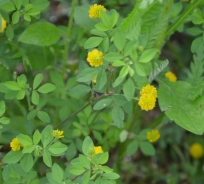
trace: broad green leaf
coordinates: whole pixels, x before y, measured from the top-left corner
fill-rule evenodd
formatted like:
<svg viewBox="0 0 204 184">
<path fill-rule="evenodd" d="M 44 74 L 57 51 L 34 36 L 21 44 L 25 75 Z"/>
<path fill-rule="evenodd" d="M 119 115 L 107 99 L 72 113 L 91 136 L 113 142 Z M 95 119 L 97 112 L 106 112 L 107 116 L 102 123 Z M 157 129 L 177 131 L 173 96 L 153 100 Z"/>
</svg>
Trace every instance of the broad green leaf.
<svg viewBox="0 0 204 184">
<path fill-rule="evenodd" d="M 93 109 L 96 110 L 100 110 L 107 107 L 109 105 L 113 102 L 113 99 L 111 98 L 105 98 L 107 99 L 103 99 L 99 101 L 94 105 Z"/>
<path fill-rule="evenodd" d="M 22 153 L 32 153 L 34 150 L 36 146 L 34 145 L 28 145 L 24 147 L 22 151 Z"/>
<path fill-rule="evenodd" d="M 84 166 L 83 168 L 81 165 L 74 165 L 69 168 L 69 172 L 74 175 L 80 175 L 85 172 Z"/>
<path fill-rule="evenodd" d="M 70 89 L 69 94 L 72 96 L 81 97 L 85 95 L 91 91 L 91 88 L 89 86 L 85 85 L 78 85 L 74 87 L 75 88 Z"/>
<path fill-rule="evenodd" d="M 50 118 L 48 114 L 46 112 L 42 111 L 38 111 L 37 113 L 37 117 L 42 121 L 46 123 L 49 123 L 50 122 Z"/>
<path fill-rule="evenodd" d="M 4 101 L 0 101 L 0 116 L 1 116 L 5 113 L 6 109 L 5 102 Z"/>
<path fill-rule="evenodd" d="M 33 136 L 33 142 L 36 146 L 40 141 L 41 139 L 41 135 L 39 131 L 39 130 L 36 130 Z"/>
<path fill-rule="evenodd" d="M 67 146 L 66 145 L 59 142 L 57 142 L 53 144 L 48 148 L 49 152 L 55 155 L 55 154 L 57 155 L 61 154 L 60 155 L 64 153 L 67 149 Z"/>
<path fill-rule="evenodd" d="M 34 89 L 32 92 L 31 100 L 34 105 L 38 105 L 39 103 L 39 96 L 38 91 L 37 93 Z"/>
<path fill-rule="evenodd" d="M 31 44 L 34 45 L 45 46 L 49 46 L 54 44 L 58 41 L 60 37 L 60 33 L 58 29 L 53 24 L 46 22 L 39 22 L 37 23 L 31 24 L 21 35 L 19 38 L 19 41 L 25 43 Z"/>
<path fill-rule="evenodd" d="M 43 162 L 49 167 L 53 166 L 52 165 L 52 159 L 50 154 L 47 149 L 44 149 L 43 156 Z"/>
<path fill-rule="evenodd" d="M 40 84 L 42 81 L 43 77 L 44 76 L 40 73 L 36 75 L 33 82 L 33 89 L 36 89 Z"/>
<path fill-rule="evenodd" d="M 119 51 L 122 51 L 125 45 L 126 41 L 125 35 L 123 31 L 119 29 L 115 30 L 115 33 L 113 38 L 114 44 Z"/>
<path fill-rule="evenodd" d="M 19 134 L 17 137 L 17 138 L 23 146 L 32 145 L 33 143 L 31 138 L 27 135 Z"/>
<path fill-rule="evenodd" d="M 109 156 L 108 152 L 104 152 L 106 153 L 102 153 L 100 156 L 99 161 L 100 159 L 100 164 L 102 164 L 102 165 L 106 163 L 108 161 L 109 157 Z"/>
<path fill-rule="evenodd" d="M 100 167 L 102 171 L 103 170 L 105 173 L 109 173 L 113 171 L 114 170 L 106 166 L 102 166 Z"/>
<path fill-rule="evenodd" d="M 24 99 L 26 92 L 24 89 L 21 89 L 17 94 L 16 98 L 17 100 L 21 100 Z"/>
<path fill-rule="evenodd" d="M 106 31 L 110 30 L 110 27 L 103 23 L 99 23 L 95 25 L 96 28 L 101 31 Z"/>
<path fill-rule="evenodd" d="M 167 81 L 159 80 L 159 84 L 160 84 L 158 92 L 159 105 L 162 111 L 165 111 L 165 113 L 169 119 L 170 119 L 183 128 L 193 133 L 197 134 L 202 135 L 204 131 L 204 124 L 202 123 L 204 116 L 204 111 L 202 111 L 202 107 L 201 107 L 204 102 L 204 98 L 202 97 L 197 98 L 195 101 L 190 100 L 186 97 L 191 88 L 191 86 L 189 83 L 185 82 L 177 81 L 179 82 L 171 82 Z"/>
<path fill-rule="evenodd" d="M 13 24 L 17 24 L 19 21 L 20 16 L 20 12 L 18 10 L 14 12 L 12 16 L 12 22 Z"/>
<path fill-rule="evenodd" d="M 91 164 L 90 166 L 90 160 L 85 156 L 81 154 L 80 153 L 79 158 L 80 162 L 83 166 L 84 167 L 88 169 L 90 169 Z"/>
<path fill-rule="evenodd" d="M 44 149 L 53 139 L 52 132 L 53 130 L 51 125 L 49 125 L 45 127 L 41 134 L 41 139 Z"/>
<path fill-rule="evenodd" d="M 17 78 L 17 82 L 20 87 L 24 89 L 26 89 L 27 85 L 26 87 L 27 80 L 26 76 L 23 74 L 18 77 Z"/>
<path fill-rule="evenodd" d="M 6 34 L 8 38 L 12 39 L 14 35 L 13 27 L 9 24 L 6 29 Z"/>
<path fill-rule="evenodd" d="M 61 183 L 63 179 L 63 172 L 61 168 L 58 164 L 54 163 L 52 167 L 52 175 L 57 182 Z"/>
<path fill-rule="evenodd" d="M 112 29 L 116 24 L 118 20 L 119 16 L 119 15 L 116 10 L 112 10 L 113 12 L 111 16 L 110 17 L 110 23 Z"/>
<path fill-rule="evenodd" d="M 1 5 L 1 9 L 2 9 L 8 12 L 14 11 L 16 9 L 13 3 L 12 2 L 8 2 L 8 3 Z"/>
<path fill-rule="evenodd" d="M 127 56 L 134 50 L 135 50 L 138 43 L 134 40 L 135 41 L 128 41 L 126 45 L 125 46 L 124 51 L 124 55 Z"/>
<path fill-rule="evenodd" d="M 197 27 L 194 27 L 187 29 L 187 32 L 192 35 L 195 36 L 199 35 L 199 34 L 203 33 L 203 29 L 202 31 L 201 29 Z"/>
<path fill-rule="evenodd" d="M 24 171 L 26 172 L 30 171 L 33 166 L 33 159 L 32 154 L 28 153 L 26 153 L 20 163 Z"/>
<path fill-rule="evenodd" d="M 17 9 L 19 10 L 23 2 L 23 0 L 15 0 L 14 3 Z"/>
<path fill-rule="evenodd" d="M 142 64 L 137 62 L 135 64 L 136 73 L 140 76 L 146 76 L 146 72 L 143 66 L 144 65 L 140 65 Z"/>
<path fill-rule="evenodd" d="M 37 9 L 41 11 L 48 7 L 50 3 L 48 0 L 42 0 L 44 1 L 40 0 L 36 0 L 32 2 L 33 8 Z"/>
<path fill-rule="evenodd" d="M 102 37 L 106 37 L 108 35 L 106 33 L 97 29 L 92 29 L 90 32 L 94 35 L 101 36 Z"/>
<path fill-rule="evenodd" d="M 124 95 L 119 94 L 115 94 L 114 96 L 113 94 L 114 100 L 114 102 L 117 104 L 115 105 L 121 106 L 127 103 L 128 102 L 125 97 Z"/>
<path fill-rule="evenodd" d="M 37 15 L 41 12 L 37 9 L 31 8 L 33 9 L 28 10 L 26 13 L 26 14 L 32 16 Z"/>
<path fill-rule="evenodd" d="M 79 82 L 89 82 L 93 80 L 96 75 L 97 77 L 97 75 L 99 72 L 100 71 L 96 68 L 87 68 L 83 70 L 76 76 L 76 80 Z"/>
<path fill-rule="evenodd" d="M 107 75 L 105 70 L 100 70 L 102 71 L 98 73 L 100 74 L 98 74 L 96 80 L 96 84 L 98 88 L 97 89 L 101 90 L 105 85 L 107 82 Z"/>
<path fill-rule="evenodd" d="M 82 182 L 83 180 L 82 184 L 88 184 L 90 180 L 91 172 L 92 171 L 89 171 L 85 173 L 83 177 L 83 179 Z"/>
<path fill-rule="evenodd" d="M 127 65 L 123 66 L 123 67 L 120 71 L 119 76 L 120 78 L 124 78 L 128 73 L 129 72 L 128 69 Z"/>
<path fill-rule="evenodd" d="M 137 140 L 133 140 L 133 141 L 129 143 L 127 147 L 126 154 L 129 156 L 133 155 L 138 149 L 139 144 Z"/>
<path fill-rule="evenodd" d="M 0 123 L 3 124 L 9 124 L 10 123 L 10 119 L 6 117 L 1 117 L 0 119 Z"/>
<path fill-rule="evenodd" d="M 109 48 L 109 43 L 110 45 L 109 40 L 109 38 L 107 37 L 105 37 L 102 41 L 98 47 L 102 50 L 103 53 L 106 53 L 107 52 Z"/>
<path fill-rule="evenodd" d="M 75 154 L 76 156 L 77 150 L 75 144 L 72 142 L 69 146 L 67 150 L 66 151 L 65 155 L 68 161 L 69 161 L 74 158 Z"/>
<path fill-rule="evenodd" d="M 101 175 L 107 179 L 109 179 L 112 180 L 110 179 L 115 180 L 119 178 L 121 176 L 116 173 L 112 172 L 108 173 L 105 173 Z"/>
<path fill-rule="evenodd" d="M 158 52 L 158 49 L 147 49 L 149 50 L 145 50 L 142 54 L 139 60 L 141 63 L 146 63 L 151 61 L 155 56 Z"/>
<path fill-rule="evenodd" d="M 128 101 L 131 101 L 134 95 L 135 91 L 135 85 L 132 79 L 130 77 L 125 83 L 123 87 L 123 91 L 125 96 Z"/>
<path fill-rule="evenodd" d="M 8 81 L 4 83 L 6 87 L 12 90 L 17 91 L 22 89 L 18 84 L 17 82 L 13 81 Z"/>
<path fill-rule="evenodd" d="M 83 152 L 86 156 L 90 156 L 91 152 L 93 155 L 94 149 L 94 145 L 92 139 L 88 136 L 84 139 L 82 147 Z"/>
<path fill-rule="evenodd" d="M 12 164 L 16 163 L 23 157 L 23 153 L 20 151 L 12 151 L 12 150 L 6 154 L 2 160 L 3 163 Z"/>
<path fill-rule="evenodd" d="M 47 83 L 45 84 L 40 87 L 39 87 L 37 91 L 44 94 L 48 93 L 55 90 L 56 89 L 55 85 L 54 85 L 50 83 Z"/>
<path fill-rule="evenodd" d="M 64 81 L 62 75 L 60 73 L 53 71 L 51 71 L 50 74 L 51 81 L 57 86 L 64 87 Z"/>
<path fill-rule="evenodd" d="M 124 118 L 124 112 L 121 107 L 117 106 L 114 106 L 112 110 L 112 118 L 114 122 L 114 123 L 117 127 L 122 128 L 124 124 L 124 120 L 123 122 Z"/>
<path fill-rule="evenodd" d="M 95 48 L 96 47 L 102 42 L 103 38 L 97 37 L 90 37 L 84 44 L 84 48 L 86 49 Z"/>
<path fill-rule="evenodd" d="M 100 11 L 100 16 L 102 17 L 100 17 L 103 23 L 107 26 L 111 28 L 110 21 L 110 19 L 106 12 L 102 11 Z"/>
<path fill-rule="evenodd" d="M 124 81 L 125 77 L 121 78 L 122 77 L 116 77 L 118 78 L 114 81 L 113 85 L 114 89 L 116 87 Z"/>
<path fill-rule="evenodd" d="M 146 141 L 142 141 L 144 142 L 140 142 L 139 145 L 140 148 L 142 152 L 146 155 L 150 156 L 155 155 L 155 151 L 156 153 L 155 149 L 152 144 Z"/>
<path fill-rule="evenodd" d="M 114 61 L 112 64 L 112 66 L 117 66 L 115 67 L 124 66 L 126 65 L 123 61 L 117 60 L 119 61 Z"/>
<path fill-rule="evenodd" d="M 113 61 L 119 60 L 123 58 L 123 56 L 115 52 L 109 52 L 108 54 L 104 55 L 104 59 L 110 62 L 115 62 Z"/>
<path fill-rule="evenodd" d="M 32 110 L 28 113 L 27 118 L 29 120 L 31 120 L 36 116 L 37 112 L 35 109 L 33 110 Z"/>
</svg>

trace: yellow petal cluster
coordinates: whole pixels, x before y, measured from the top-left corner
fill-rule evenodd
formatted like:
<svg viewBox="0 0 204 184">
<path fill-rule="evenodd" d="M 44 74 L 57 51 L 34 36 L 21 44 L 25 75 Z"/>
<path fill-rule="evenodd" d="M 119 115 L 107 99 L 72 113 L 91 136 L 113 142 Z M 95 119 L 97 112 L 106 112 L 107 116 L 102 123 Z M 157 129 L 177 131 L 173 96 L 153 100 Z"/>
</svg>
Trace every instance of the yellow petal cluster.
<svg viewBox="0 0 204 184">
<path fill-rule="evenodd" d="M 96 84 L 97 78 L 97 77 L 96 75 L 92 81 L 95 85 Z"/>
<path fill-rule="evenodd" d="M 99 66 L 103 64 L 103 53 L 100 51 L 96 49 L 95 49 L 90 52 L 88 54 L 87 60 L 90 65 L 94 67 L 95 67 Z"/>
<path fill-rule="evenodd" d="M 6 22 L 4 18 L 2 16 L 2 23 L 0 31 L 0 33 L 3 33 L 6 28 Z"/>
<path fill-rule="evenodd" d="M 140 92 L 140 96 L 138 104 L 141 108 L 143 110 L 147 111 L 151 110 L 155 107 L 157 95 L 157 91 L 155 87 L 154 86 L 147 84 L 149 85 L 144 86 Z"/>
<path fill-rule="evenodd" d="M 165 73 L 166 78 L 170 79 L 169 80 L 169 81 L 174 82 L 175 82 L 177 81 L 177 77 L 176 76 L 173 72 L 169 71 Z"/>
<path fill-rule="evenodd" d="M 100 153 L 103 153 L 103 150 L 101 146 L 96 146 L 98 147 L 94 147 L 94 154 L 96 155 Z"/>
<path fill-rule="evenodd" d="M 106 10 L 104 6 L 95 4 L 91 6 L 90 5 L 89 13 L 89 17 L 92 18 L 100 18 L 100 11 L 104 11 L 105 13 Z"/>
<path fill-rule="evenodd" d="M 190 146 L 189 151 L 190 154 L 194 159 L 198 159 L 202 157 L 204 152 L 203 147 L 201 144 L 197 143 L 194 143 Z"/>
<path fill-rule="evenodd" d="M 53 130 L 52 132 L 52 136 L 57 139 L 63 138 L 64 137 L 63 132 L 64 131 L 61 131 L 57 129 L 58 130 Z"/>
<path fill-rule="evenodd" d="M 158 130 L 156 129 L 152 129 L 154 130 L 148 131 L 146 136 L 149 142 L 155 142 L 160 138 L 160 134 Z"/>
<path fill-rule="evenodd" d="M 16 138 L 12 139 L 12 140 L 10 144 L 11 149 L 14 151 L 19 151 L 22 145 L 18 139 Z"/>
</svg>

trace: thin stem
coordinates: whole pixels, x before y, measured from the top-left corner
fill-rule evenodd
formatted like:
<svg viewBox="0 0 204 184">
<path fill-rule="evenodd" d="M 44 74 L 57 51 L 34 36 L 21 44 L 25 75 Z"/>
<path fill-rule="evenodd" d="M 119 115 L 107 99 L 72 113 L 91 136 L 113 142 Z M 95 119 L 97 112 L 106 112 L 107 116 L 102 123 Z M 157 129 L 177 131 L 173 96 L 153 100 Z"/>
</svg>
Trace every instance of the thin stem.
<svg viewBox="0 0 204 184">
<path fill-rule="evenodd" d="M 62 70 L 62 76 L 64 76 L 65 72 L 67 57 L 69 49 L 69 39 L 71 34 L 71 30 L 73 21 L 74 13 L 76 2 L 76 0 L 72 0 L 72 5 L 71 12 L 68 24 L 66 39 L 64 53 L 63 57 Z"/>
<path fill-rule="evenodd" d="M 169 28 L 166 34 L 166 39 L 168 39 L 168 37 L 176 31 L 176 30 L 185 20 L 195 8 L 196 7 L 200 4 L 201 0 L 194 0 L 186 9 L 179 17 Z"/>
<path fill-rule="evenodd" d="M 30 97 L 30 93 L 28 93 L 26 94 L 27 100 L 27 101 L 29 109 L 30 111 L 32 109 Z"/>
</svg>

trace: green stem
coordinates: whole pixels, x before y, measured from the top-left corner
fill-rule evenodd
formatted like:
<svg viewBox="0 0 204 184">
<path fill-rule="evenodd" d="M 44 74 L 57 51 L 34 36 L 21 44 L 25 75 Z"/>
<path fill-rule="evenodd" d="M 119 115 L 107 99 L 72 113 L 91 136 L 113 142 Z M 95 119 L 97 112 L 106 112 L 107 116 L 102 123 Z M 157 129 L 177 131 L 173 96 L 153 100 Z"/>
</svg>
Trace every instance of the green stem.
<svg viewBox="0 0 204 184">
<path fill-rule="evenodd" d="M 72 0 L 72 5 L 71 12 L 68 24 L 66 39 L 64 53 L 63 57 L 62 70 L 62 76 L 64 76 L 65 72 L 67 57 L 69 49 L 69 40 L 70 38 L 72 25 L 73 21 L 74 13 L 76 2 L 76 0 Z"/>
<path fill-rule="evenodd" d="M 180 158 L 183 164 L 185 163 L 185 158 L 182 152 L 178 146 L 176 145 L 174 145 L 172 146 L 174 150 Z"/>
<path fill-rule="evenodd" d="M 29 107 L 29 111 L 32 109 L 30 97 L 30 93 L 28 93 L 26 94 L 28 106 Z"/>
<path fill-rule="evenodd" d="M 177 29 L 185 20 L 196 7 L 200 4 L 201 0 L 194 0 L 194 1 L 190 3 L 188 7 L 186 9 L 179 17 L 169 28 L 166 34 L 166 38 L 167 40 L 169 36 L 174 33 Z"/>
</svg>

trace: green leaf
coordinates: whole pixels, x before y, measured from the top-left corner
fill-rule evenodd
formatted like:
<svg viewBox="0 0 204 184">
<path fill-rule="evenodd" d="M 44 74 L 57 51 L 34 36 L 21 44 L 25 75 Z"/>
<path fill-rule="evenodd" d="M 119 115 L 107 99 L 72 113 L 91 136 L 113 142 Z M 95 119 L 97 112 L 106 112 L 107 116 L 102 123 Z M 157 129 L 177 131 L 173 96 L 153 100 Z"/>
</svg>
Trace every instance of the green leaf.
<svg viewBox="0 0 204 184">
<path fill-rule="evenodd" d="M 110 30 L 110 27 L 103 23 L 99 23 L 95 25 L 96 28 L 101 31 L 106 31 Z"/>
<path fill-rule="evenodd" d="M 116 10 L 112 10 L 113 13 L 112 14 L 110 18 L 110 23 L 112 29 L 116 24 L 118 20 L 119 16 L 119 15 Z"/>
<path fill-rule="evenodd" d="M 50 74 L 51 81 L 57 86 L 64 87 L 64 81 L 61 74 L 57 72 L 53 71 L 51 71 Z"/>
<path fill-rule="evenodd" d="M 34 145 L 28 145 L 24 147 L 22 151 L 22 153 L 32 153 L 36 146 Z"/>
<path fill-rule="evenodd" d="M 92 29 L 90 32 L 95 35 L 103 37 L 106 37 L 108 35 L 106 33 L 97 29 Z"/>
<path fill-rule="evenodd" d="M 32 154 L 26 153 L 20 163 L 24 171 L 26 172 L 30 171 L 33 166 L 33 159 Z"/>
<path fill-rule="evenodd" d="M 138 43 L 134 40 L 135 41 L 128 41 L 126 45 L 125 46 L 124 51 L 124 55 L 127 56 L 134 50 L 135 50 Z"/>
<path fill-rule="evenodd" d="M 108 152 L 104 152 L 106 153 L 102 153 L 100 156 L 99 161 L 100 159 L 100 164 L 104 164 L 108 161 L 109 157 L 109 156 Z"/>
<path fill-rule="evenodd" d="M 82 166 L 78 165 L 73 165 L 75 166 L 71 166 L 69 169 L 69 172 L 74 175 L 80 175 L 85 172 L 85 170 Z"/>
<path fill-rule="evenodd" d="M 38 111 L 37 113 L 37 117 L 42 121 L 46 123 L 49 123 L 50 122 L 50 118 L 48 114 L 46 112 L 42 111 Z"/>
<path fill-rule="evenodd" d="M 97 75 L 99 72 L 100 71 L 96 68 L 87 68 L 83 70 L 76 76 L 76 80 L 79 82 L 89 82 L 93 80 L 96 75 L 97 77 Z"/>
<path fill-rule="evenodd" d="M 111 28 L 110 24 L 110 20 L 109 17 L 106 12 L 102 11 L 100 11 L 100 16 L 102 17 L 100 17 L 102 21 L 107 27 Z"/>
<path fill-rule="evenodd" d="M 33 143 L 31 138 L 27 135 L 19 134 L 17 137 L 17 138 L 23 146 L 32 145 Z"/>
<path fill-rule="evenodd" d="M 146 73 L 144 68 L 142 64 L 141 66 L 141 63 L 135 62 L 135 66 L 136 72 L 139 76 L 146 76 Z"/>
<path fill-rule="evenodd" d="M 43 77 L 44 76 L 40 73 L 36 75 L 33 82 L 33 89 L 36 89 L 40 84 L 42 81 Z"/>
<path fill-rule="evenodd" d="M 6 117 L 1 117 L 0 119 L 0 123 L 3 124 L 9 124 L 10 123 L 10 119 Z"/>
<path fill-rule="evenodd" d="M 39 103 L 39 95 L 36 91 L 32 91 L 32 93 L 31 100 L 34 105 L 38 105 Z"/>
<path fill-rule="evenodd" d="M 41 139 L 41 135 L 39 131 L 39 130 L 36 130 L 33 136 L 33 142 L 36 146 L 40 141 Z"/>
<path fill-rule="evenodd" d="M 123 67 L 120 71 L 119 76 L 120 78 L 124 78 L 128 73 L 129 72 L 128 69 L 127 65 L 123 66 Z"/>
<path fill-rule="evenodd" d="M 99 48 L 104 52 L 102 53 L 106 53 L 107 52 L 109 48 L 109 43 L 110 45 L 109 41 L 109 38 L 107 37 L 105 37 L 99 46 Z"/>
<path fill-rule="evenodd" d="M 114 106 L 112 110 L 112 118 L 114 122 L 114 123 L 118 128 L 122 128 L 124 125 L 124 112 L 121 107 L 117 106 Z"/>
<path fill-rule="evenodd" d="M 123 58 L 123 56 L 115 52 L 109 52 L 108 54 L 104 55 L 104 59 L 110 62 L 115 62 L 113 61 L 119 60 Z"/>
<path fill-rule="evenodd" d="M 97 37 L 90 37 L 84 44 L 84 48 L 86 49 L 95 48 L 96 47 L 102 42 L 103 38 Z"/>
<path fill-rule="evenodd" d="M 149 50 L 145 50 L 142 54 L 139 60 L 141 63 L 146 63 L 151 61 L 155 56 L 158 52 L 158 49 L 147 49 Z"/>
<path fill-rule="evenodd" d="M 130 77 L 125 83 L 123 87 L 123 91 L 125 96 L 128 101 L 131 101 L 135 93 L 135 85 L 132 79 Z"/>
<path fill-rule="evenodd" d="M 19 38 L 19 41 L 25 43 L 42 46 L 49 46 L 54 44 L 58 41 L 60 37 L 60 33 L 58 29 L 53 24 L 46 22 L 37 22 L 39 23 L 32 24 L 23 32 Z"/>
<path fill-rule="evenodd" d="M 29 10 L 25 13 L 28 15 L 35 16 L 33 15 L 37 15 L 41 12 L 37 9 L 32 8 L 32 9 Z"/>
<path fill-rule="evenodd" d="M 18 84 L 17 82 L 13 81 L 8 81 L 4 83 L 6 87 L 12 90 L 17 91 L 22 89 Z"/>
<path fill-rule="evenodd" d="M 203 29 L 202 31 L 201 29 L 197 27 L 194 27 L 187 29 L 187 32 L 192 35 L 195 36 L 199 35 L 199 34 L 203 33 Z"/>
<path fill-rule="evenodd" d="M 17 24 L 19 22 L 20 14 L 18 10 L 14 12 L 12 16 L 12 22 L 13 24 Z"/>
<path fill-rule="evenodd" d="M 117 60 L 119 61 L 114 61 L 112 64 L 112 66 L 117 66 L 115 67 L 124 66 L 126 65 L 123 61 Z"/>
<path fill-rule="evenodd" d="M 119 51 L 122 51 L 125 45 L 126 41 L 125 35 L 123 31 L 119 29 L 115 30 L 115 33 L 113 38 L 114 44 Z"/>
<path fill-rule="evenodd" d="M 52 167 L 52 175 L 57 182 L 62 183 L 63 177 L 63 172 L 61 168 L 58 164 L 54 163 Z"/>
<path fill-rule="evenodd" d="M 13 3 L 12 2 L 8 2 L 8 3 L 1 5 L 1 9 L 5 10 L 6 12 L 10 12 L 15 10 L 16 9 Z"/>
<path fill-rule="evenodd" d="M 32 2 L 33 8 L 37 9 L 41 11 L 48 7 L 50 3 L 48 0 L 42 0 L 44 1 L 40 0 L 36 0 Z"/>
<path fill-rule="evenodd" d="M 11 151 L 5 155 L 2 161 L 3 163 L 12 164 L 16 163 L 23 157 L 23 153 L 20 151 Z"/>
<path fill-rule="evenodd" d="M 112 180 L 110 179 L 115 180 L 119 178 L 121 176 L 116 173 L 112 172 L 108 173 L 105 173 L 101 175 L 107 179 L 109 179 Z"/>
<path fill-rule="evenodd" d="M 25 20 L 29 22 L 31 21 L 31 17 L 27 14 L 25 12 L 24 16 L 24 20 Z"/>
<path fill-rule="evenodd" d="M 77 150 L 75 144 L 72 142 L 69 146 L 65 154 L 68 161 L 69 161 L 74 158 L 75 154 L 76 156 Z"/>
<path fill-rule="evenodd" d="M 86 157 L 84 155 L 80 154 L 79 157 L 80 162 L 82 165 L 84 167 L 88 169 L 90 169 L 90 160 Z"/>
<path fill-rule="evenodd" d="M 114 96 L 113 94 L 114 100 L 114 102 L 117 104 L 115 105 L 121 106 L 128 102 L 125 97 L 124 95 L 116 94 Z"/>
<path fill-rule="evenodd" d="M 6 29 L 6 34 L 8 38 L 12 39 L 14 35 L 13 27 L 9 24 Z"/>
<path fill-rule="evenodd" d="M 41 139 L 44 149 L 53 139 L 52 132 L 53 130 L 51 125 L 49 125 L 45 127 L 41 134 Z"/>
<path fill-rule="evenodd" d="M 84 139 L 82 147 L 83 152 L 87 157 L 88 155 L 89 157 L 91 150 L 93 154 L 94 149 L 94 145 L 92 139 L 88 136 Z"/>
<path fill-rule="evenodd" d="M 28 113 L 27 118 L 29 120 L 31 120 L 36 116 L 37 112 L 36 110 L 32 110 Z"/>
<path fill-rule="evenodd" d="M 121 78 L 122 77 L 116 77 L 118 78 L 114 81 L 113 85 L 114 89 L 116 87 L 124 81 L 125 77 Z"/>
<path fill-rule="evenodd" d="M 177 81 L 179 82 L 172 82 L 159 80 L 160 86 L 158 92 L 159 105 L 162 111 L 164 111 L 168 118 L 172 120 L 177 124 L 183 128 L 193 133 L 197 134 L 202 135 L 204 131 L 204 124 L 201 123 L 204 117 L 204 111 L 202 111 L 202 104 L 204 103 L 204 99 L 203 97 L 199 97 L 194 101 L 187 99 L 186 97 L 191 88 L 191 86 L 189 83 L 185 82 Z"/>
<path fill-rule="evenodd" d="M 155 150 L 151 143 L 150 143 L 146 141 L 143 141 L 142 143 L 141 141 L 139 145 L 141 150 L 145 155 L 151 156 L 155 154 Z"/>
<path fill-rule="evenodd" d="M 45 150 L 44 148 L 43 157 L 43 162 L 49 167 L 53 166 L 52 165 L 52 160 L 51 156 L 46 148 Z"/>
<path fill-rule="evenodd" d="M 64 153 L 67 149 L 67 146 L 66 145 L 59 142 L 57 142 L 53 144 L 48 148 L 49 152 L 55 155 L 55 154 L 60 155 Z"/>
<path fill-rule="evenodd" d="M 44 94 L 48 93 L 55 90 L 56 89 L 55 85 L 54 85 L 50 83 L 47 83 L 43 85 L 39 88 L 38 89 L 37 91 Z"/>
<path fill-rule="evenodd" d="M 23 2 L 23 0 L 15 0 L 14 3 L 17 9 L 19 10 Z"/>
<path fill-rule="evenodd" d="M 72 96 L 81 97 L 85 95 L 91 91 L 91 88 L 89 86 L 85 85 L 78 85 L 74 87 L 75 88 L 70 89 L 69 94 Z"/>
<path fill-rule="evenodd" d="M 97 74 L 96 84 L 98 88 L 97 89 L 101 90 L 105 85 L 107 82 L 107 75 L 105 70 L 101 70 L 103 71 L 100 71 L 98 75 Z"/>
<path fill-rule="evenodd" d="M 89 171 L 85 173 L 83 177 L 82 184 L 88 184 L 90 179 L 91 173 L 91 171 Z"/>
<path fill-rule="evenodd" d="M 21 89 L 18 93 L 16 97 L 17 100 L 21 100 L 24 99 L 26 93 L 25 89 Z"/>
<path fill-rule="evenodd" d="M 105 98 L 107 99 L 103 99 L 99 101 L 94 105 L 93 109 L 96 110 L 100 110 L 107 107 L 109 105 L 113 102 L 113 99 L 111 98 Z"/>
<path fill-rule="evenodd" d="M 133 141 L 129 143 L 127 147 L 126 154 L 129 156 L 133 155 L 138 149 L 139 144 L 137 140 L 133 140 Z"/>
<path fill-rule="evenodd" d="M 0 101 L 0 116 L 1 116 L 5 113 L 6 109 L 5 102 L 4 101 Z"/>
</svg>

